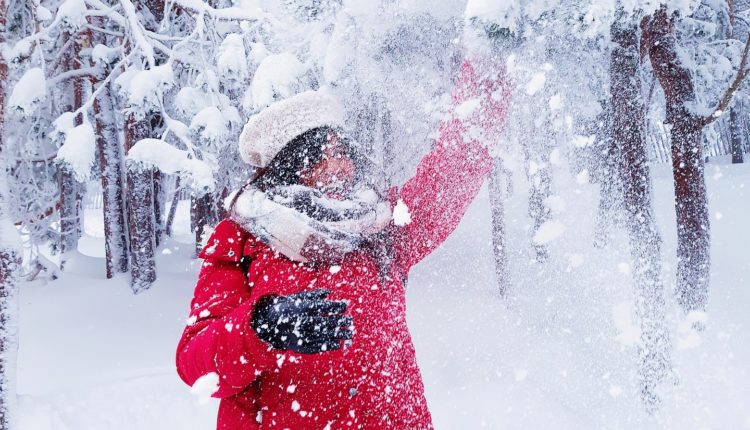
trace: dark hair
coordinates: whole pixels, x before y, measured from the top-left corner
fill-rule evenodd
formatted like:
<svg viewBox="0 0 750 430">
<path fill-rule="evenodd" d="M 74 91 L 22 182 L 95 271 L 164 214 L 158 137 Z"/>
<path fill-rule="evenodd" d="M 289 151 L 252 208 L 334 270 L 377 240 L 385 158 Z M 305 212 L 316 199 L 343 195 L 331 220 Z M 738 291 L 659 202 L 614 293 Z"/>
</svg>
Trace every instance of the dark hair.
<svg viewBox="0 0 750 430">
<path fill-rule="evenodd" d="M 260 171 L 252 181 L 252 184 L 262 191 L 278 186 L 299 184 L 301 172 L 314 166 L 321 161 L 329 133 L 334 132 L 332 128 L 326 126 L 309 130 L 296 137 L 282 148 L 274 157 L 267 167 Z"/>
<path fill-rule="evenodd" d="M 264 192 L 278 186 L 295 185 L 299 184 L 302 172 L 316 165 L 322 160 L 325 147 L 328 143 L 328 135 L 334 132 L 346 149 L 347 155 L 355 164 L 355 181 L 363 180 L 368 161 L 354 146 L 341 130 L 328 126 L 323 126 L 306 131 L 294 138 L 279 151 L 265 168 L 260 169 L 250 181 L 241 187 L 230 205 L 232 209 L 238 197 L 247 187 L 254 186 Z"/>
</svg>

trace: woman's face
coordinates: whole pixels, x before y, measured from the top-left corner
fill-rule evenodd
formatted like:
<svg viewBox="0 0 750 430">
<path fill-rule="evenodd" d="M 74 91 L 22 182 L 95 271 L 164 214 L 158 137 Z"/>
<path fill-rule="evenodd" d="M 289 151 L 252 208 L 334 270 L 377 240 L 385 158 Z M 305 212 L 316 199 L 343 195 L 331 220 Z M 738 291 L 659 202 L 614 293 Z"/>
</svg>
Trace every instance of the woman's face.
<svg viewBox="0 0 750 430">
<path fill-rule="evenodd" d="M 325 194 L 334 197 L 345 195 L 353 186 L 355 179 L 355 165 L 353 161 L 349 156 L 347 152 L 347 147 L 343 144 L 335 133 L 329 133 L 326 144 L 323 151 L 323 157 L 317 164 L 307 169 L 300 172 L 300 178 L 303 185 L 310 187 L 316 188 Z"/>
</svg>

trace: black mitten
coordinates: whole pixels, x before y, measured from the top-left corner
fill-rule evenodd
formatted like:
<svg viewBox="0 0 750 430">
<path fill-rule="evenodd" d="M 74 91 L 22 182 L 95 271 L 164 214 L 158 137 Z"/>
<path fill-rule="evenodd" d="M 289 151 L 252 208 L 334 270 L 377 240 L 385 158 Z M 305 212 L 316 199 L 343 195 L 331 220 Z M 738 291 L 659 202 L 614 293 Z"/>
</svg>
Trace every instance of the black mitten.
<svg viewBox="0 0 750 430">
<path fill-rule="evenodd" d="M 300 353 L 310 354 L 341 349 L 341 340 L 352 340 L 353 330 L 351 316 L 343 314 L 347 307 L 347 302 L 326 300 L 330 290 L 318 289 L 289 295 L 288 296 L 268 295 L 261 297 L 254 307 L 251 324 L 258 337 L 280 350 L 290 350 Z"/>
</svg>

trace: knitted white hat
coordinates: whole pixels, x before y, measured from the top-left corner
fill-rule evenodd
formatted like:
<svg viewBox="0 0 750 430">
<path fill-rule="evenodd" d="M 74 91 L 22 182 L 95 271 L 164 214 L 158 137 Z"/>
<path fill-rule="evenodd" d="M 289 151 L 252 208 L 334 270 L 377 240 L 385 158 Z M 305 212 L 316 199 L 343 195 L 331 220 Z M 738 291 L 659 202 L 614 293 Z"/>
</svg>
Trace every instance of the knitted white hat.
<svg viewBox="0 0 750 430">
<path fill-rule="evenodd" d="M 329 92 L 324 90 L 307 91 L 274 103 L 249 119 L 242 132 L 239 139 L 239 152 L 244 161 L 256 167 L 266 167 L 280 150 L 288 143 L 296 137 L 309 130 L 323 126 L 344 127 L 344 114 L 343 109 L 337 98 Z"/>
</svg>

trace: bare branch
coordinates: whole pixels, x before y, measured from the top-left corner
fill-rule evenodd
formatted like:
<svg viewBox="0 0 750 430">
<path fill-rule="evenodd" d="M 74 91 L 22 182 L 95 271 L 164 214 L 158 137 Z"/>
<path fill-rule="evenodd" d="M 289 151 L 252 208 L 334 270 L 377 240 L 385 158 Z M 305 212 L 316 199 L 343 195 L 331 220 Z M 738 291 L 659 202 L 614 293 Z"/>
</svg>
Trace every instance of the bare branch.
<svg viewBox="0 0 750 430">
<path fill-rule="evenodd" d="M 703 126 L 707 126 L 717 119 L 726 110 L 730 103 L 734 94 L 741 85 L 745 77 L 747 77 L 749 71 L 747 67 L 748 58 L 748 54 L 750 51 L 750 37 L 749 35 L 744 48 L 742 57 L 736 77 L 727 89 L 723 96 L 717 104 L 711 115 L 704 117 L 702 121 Z"/>
</svg>

